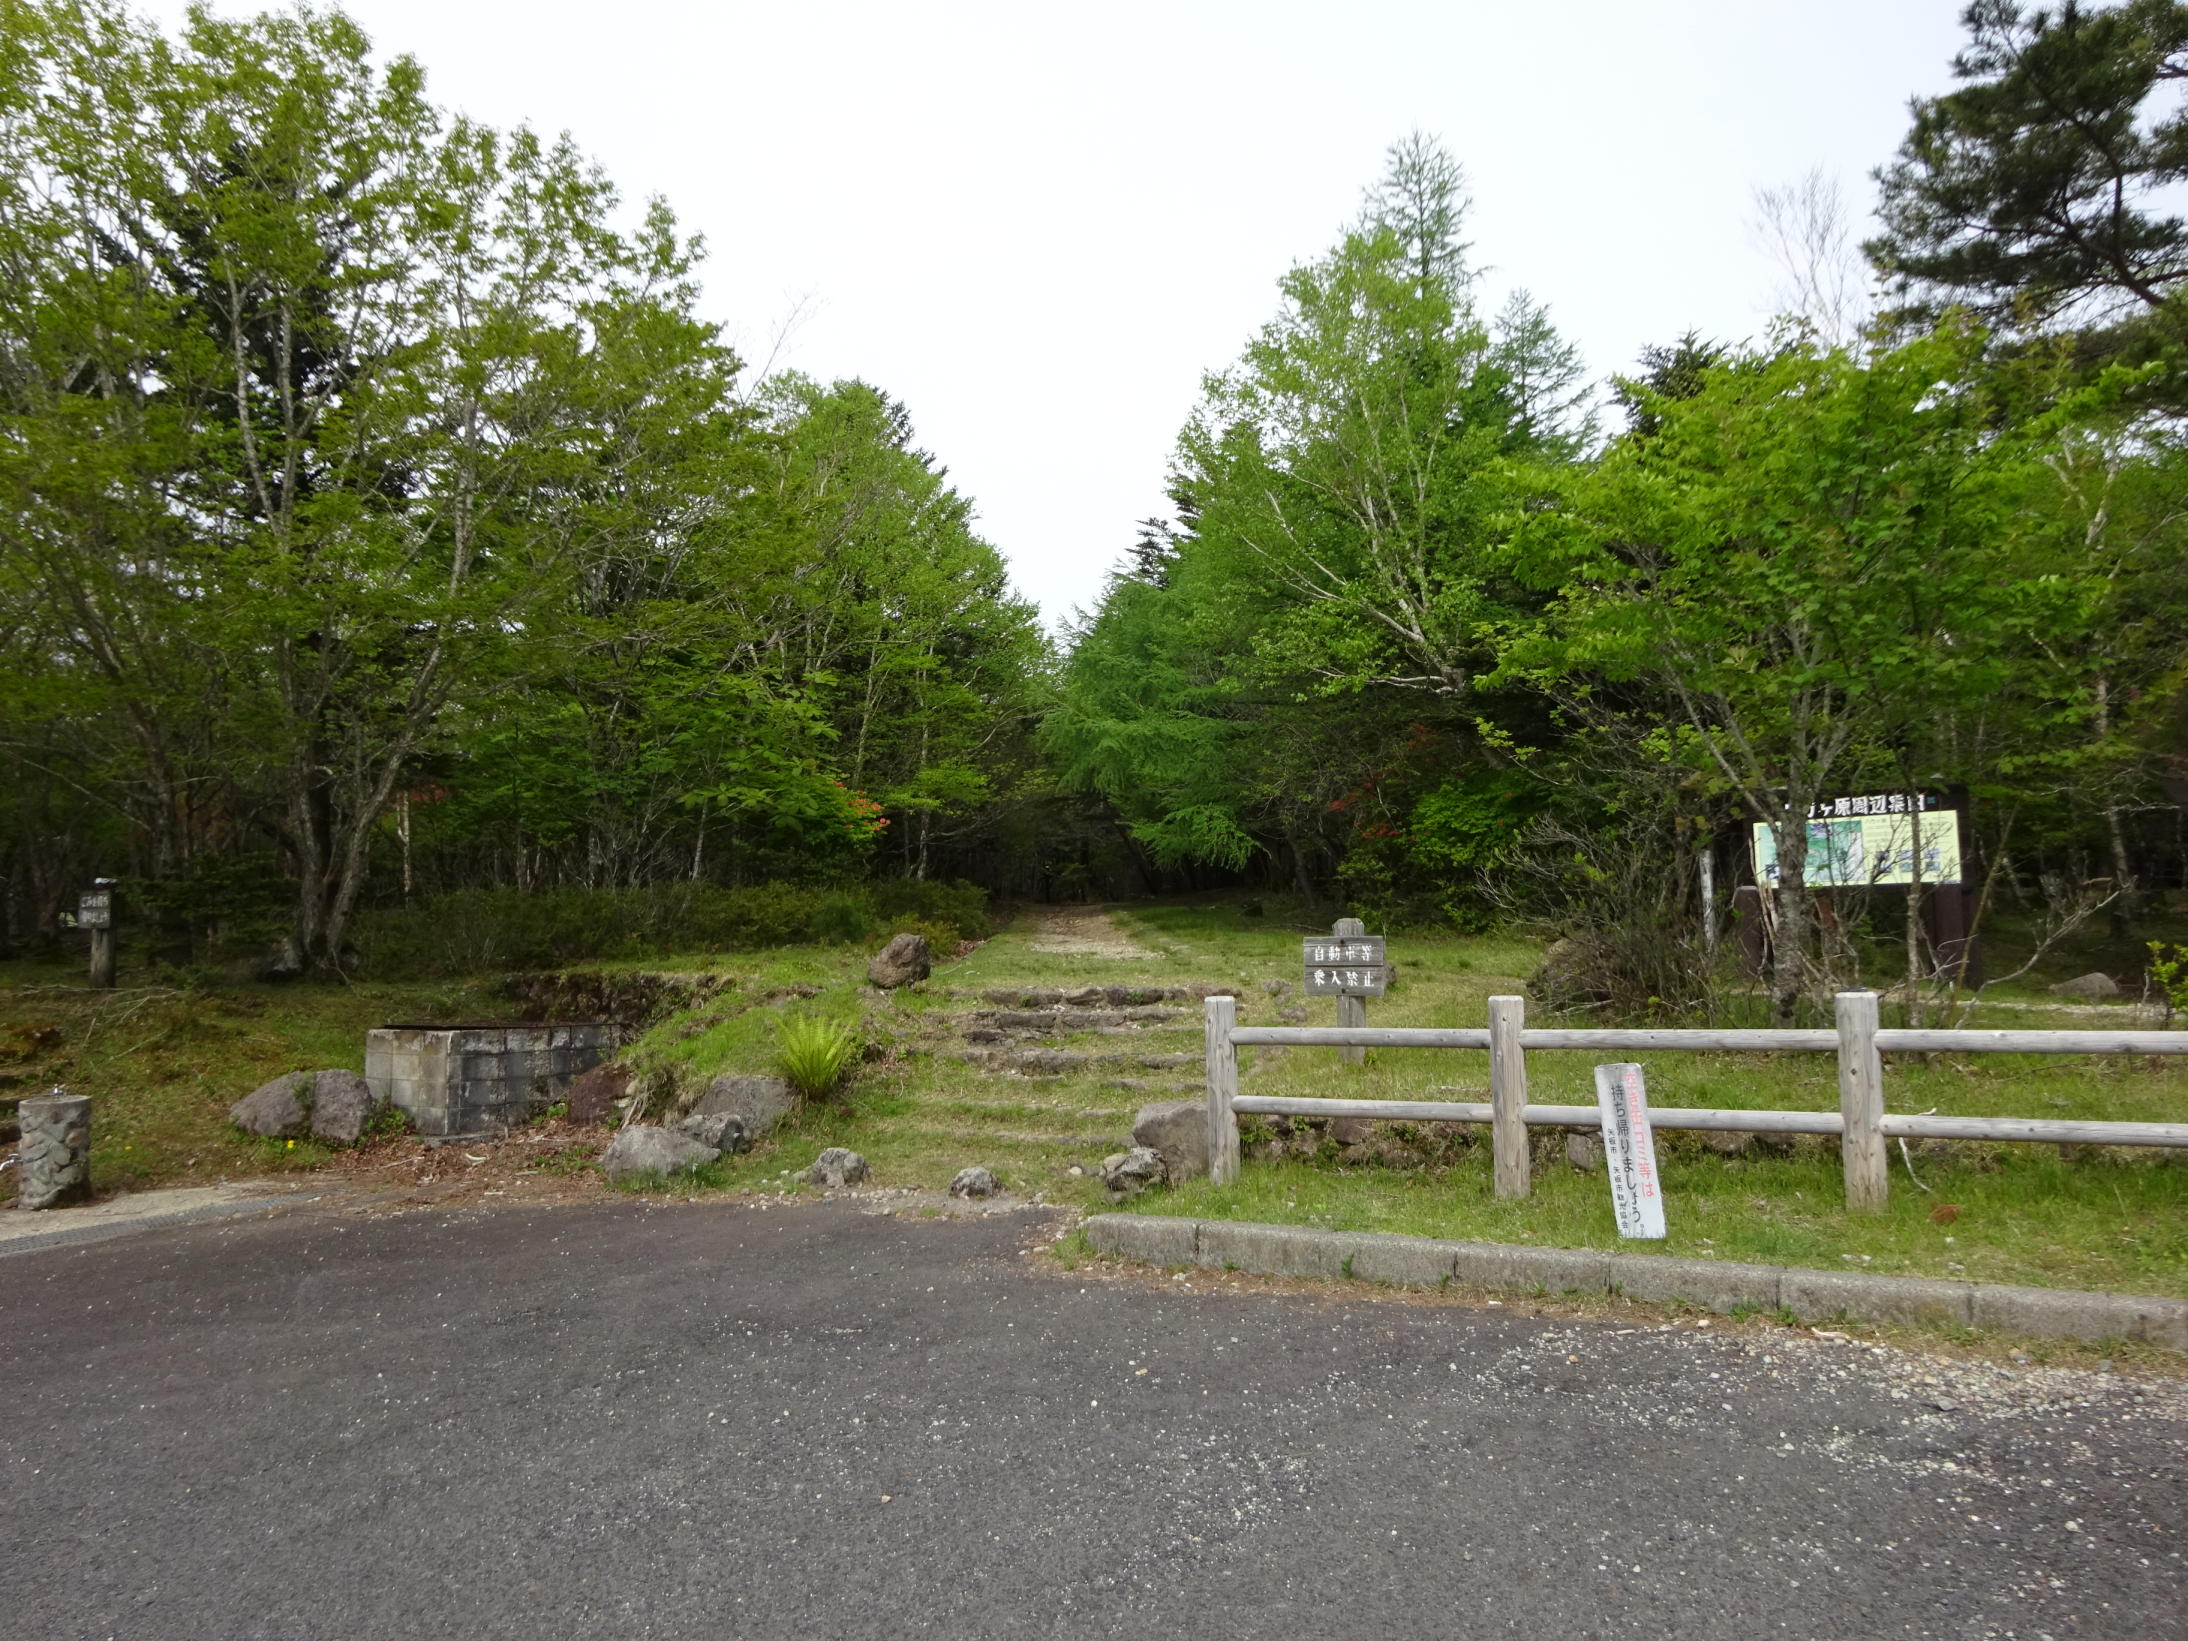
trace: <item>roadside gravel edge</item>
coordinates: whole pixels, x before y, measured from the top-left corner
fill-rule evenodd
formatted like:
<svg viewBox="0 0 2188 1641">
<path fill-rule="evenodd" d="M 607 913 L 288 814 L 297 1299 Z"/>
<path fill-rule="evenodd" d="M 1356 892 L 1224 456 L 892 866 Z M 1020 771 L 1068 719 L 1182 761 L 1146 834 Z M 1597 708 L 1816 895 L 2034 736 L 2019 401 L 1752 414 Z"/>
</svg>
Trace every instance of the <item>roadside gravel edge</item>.
<svg viewBox="0 0 2188 1641">
<path fill-rule="evenodd" d="M 1186 1265 L 1274 1276 L 1344 1278 L 1420 1288 L 1451 1284 L 1548 1294 L 1617 1292 L 1639 1300 L 1688 1302 L 1714 1310 L 1788 1311 L 1799 1320 L 1942 1324 L 2093 1343 L 2129 1339 L 2188 1353 L 2188 1301 L 2154 1296 L 1971 1283 L 1573 1249 L 1444 1240 L 1382 1233 L 1328 1231 L 1288 1226 L 1109 1212 L 1088 1217 L 1083 1227 L 1089 1247 L 1104 1255 L 1170 1267 Z"/>
</svg>

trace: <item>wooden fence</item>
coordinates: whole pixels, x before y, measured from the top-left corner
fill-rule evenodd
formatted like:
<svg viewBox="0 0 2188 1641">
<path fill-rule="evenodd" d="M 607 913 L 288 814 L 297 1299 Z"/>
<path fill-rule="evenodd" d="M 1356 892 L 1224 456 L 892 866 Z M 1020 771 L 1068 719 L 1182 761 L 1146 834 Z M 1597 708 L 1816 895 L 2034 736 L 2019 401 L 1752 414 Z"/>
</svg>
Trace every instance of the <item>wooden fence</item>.
<svg viewBox="0 0 2188 1641">
<path fill-rule="evenodd" d="M 1654 1128 L 1839 1135 L 1848 1207 L 1877 1210 L 1889 1200 L 1888 1141 L 1897 1137 L 2188 1147 L 2188 1124 L 1901 1115 L 1885 1111 L 1882 1055 L 1887 1052 L 2188 1054 L 2188 1032 L 1880 1029 L 1876 993 L 1856 991 L 1837 994 L 1835 1029 L 1528 1029 L 1521 997 L 1492 997 L 1485 1028 L 1241 1027 L 1233 996 L 1206 999 L 1206 1075 L 1211 1177 L 1218 1185 L 1235 1182 L 1240 1165 L 1239 1114 L 1491 1124 L 1496 1195 L 1514 1199 L 1530 1195 L 1529 1125 L 1597 1129 L 1598 1107 L 1528 1104 L 1527 1051 L 1810 1051 L 1837 1055 L 1840 1108 L 1835 1112 L 1650 1107 Z M 1239 1094 L 1237 1048 L 1256 1045 L 1489 1050 L 1491 1099 L 1487 1102 L 1410 1101 Z"/>
</svg>

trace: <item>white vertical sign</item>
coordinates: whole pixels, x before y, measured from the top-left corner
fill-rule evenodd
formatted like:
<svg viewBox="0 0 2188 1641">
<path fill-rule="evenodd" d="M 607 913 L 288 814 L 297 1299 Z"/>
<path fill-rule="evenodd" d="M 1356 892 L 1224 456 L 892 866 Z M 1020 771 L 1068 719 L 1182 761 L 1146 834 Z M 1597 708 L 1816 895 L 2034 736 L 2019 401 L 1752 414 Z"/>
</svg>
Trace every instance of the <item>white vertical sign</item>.
<svg viewBox="0 0 2188 1641">
<path fill-rule="evenodd" d="M 1594 1068 L 1607 1168 L 1619 1235 L 1626 1238 L 1664 1239 L 1666 1223 L 1641 1066 L 1634 1064 L 1606 1064 Z"/>
</svg>

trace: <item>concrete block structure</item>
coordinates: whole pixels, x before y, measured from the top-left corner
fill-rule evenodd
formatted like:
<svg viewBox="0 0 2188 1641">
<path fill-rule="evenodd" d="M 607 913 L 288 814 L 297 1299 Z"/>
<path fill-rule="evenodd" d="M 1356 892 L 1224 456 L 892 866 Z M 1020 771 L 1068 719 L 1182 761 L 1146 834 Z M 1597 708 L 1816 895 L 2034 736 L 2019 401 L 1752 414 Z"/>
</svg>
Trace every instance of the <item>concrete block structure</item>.
<svg viewBox="0 0 2188 1641">
<path fill-rule="evenodd" d="M 577 1076 L 602 1062 L 617 1047 L 617 1028 L 612 1022 L 539 1024 L 399 1025 L 373 1029 L 367 1033 L 365 1078 L 374 1096 L 394 1103 L 408 1113 L 419 1133 L 435 1136 L 499 1131 L 523 1123 L 563 1096 Z"/>
</svg>

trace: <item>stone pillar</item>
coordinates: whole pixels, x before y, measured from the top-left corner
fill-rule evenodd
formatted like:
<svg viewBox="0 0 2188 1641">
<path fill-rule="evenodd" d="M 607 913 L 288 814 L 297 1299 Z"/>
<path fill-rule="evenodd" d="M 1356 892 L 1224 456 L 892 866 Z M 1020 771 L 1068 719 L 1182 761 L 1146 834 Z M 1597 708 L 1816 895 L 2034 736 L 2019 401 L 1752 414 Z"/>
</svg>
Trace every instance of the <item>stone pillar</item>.
<svg viewBox="0 0 2188 1641">
<path fill-rule="evenodd" d="M 45 1209 L 62 1205 L 89 1194 L 91 1097 L 57 1093 L 46 1096 L 26 1098 L 19 1102 L 20 1141 L 17 1166 L 19 1203 L 25 1209 Z"/>
</svg>

